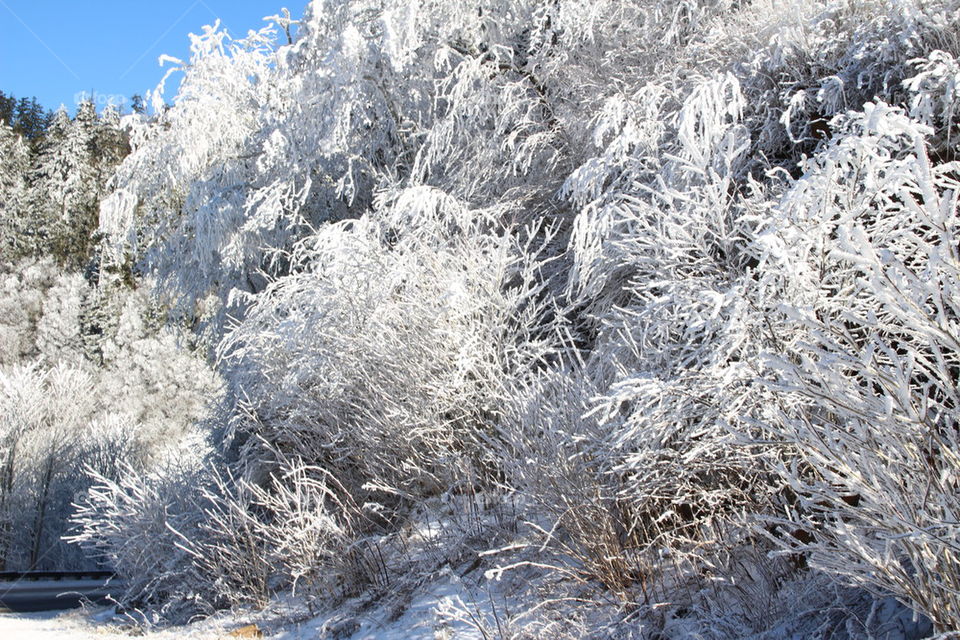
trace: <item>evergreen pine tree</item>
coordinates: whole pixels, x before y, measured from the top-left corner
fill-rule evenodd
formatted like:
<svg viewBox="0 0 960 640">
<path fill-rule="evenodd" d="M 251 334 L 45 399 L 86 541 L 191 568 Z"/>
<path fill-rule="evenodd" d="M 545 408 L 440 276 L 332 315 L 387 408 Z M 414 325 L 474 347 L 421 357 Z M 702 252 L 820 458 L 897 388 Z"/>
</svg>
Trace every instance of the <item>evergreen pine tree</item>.
<svg viewBox="0 0 960 640">
<path fill-rule="evenodd" d="M 96 138 L 99 124 L 94 104 L 87 102 L 80 105 L 76 118 L 71 121 L 64 108 L 57 112 L 41 145 L 34 170 L 30 216 L 36 229 L 34 250 L 52 254 L 60 262 L 75 268 L 82 267 L 86 260 L 92 232 L 96 225 L 98 188 L 98 177 L 95 160 Z"/>
<path fill-rule="evenodd" d="M 66 153 L 66 142 L 71 126 L 71 120 L 65 108 L 61 107 L 55 114 L 44 140 L 40 143 L 36 160 L 32 169 L 29 204 L 25 217 L 22 242 L 28 247 L 30 253 L 45 252 L 50 245 L 52 227 L 64 216 L 69 203 L 69 184 L 74 163 Z"/>
<path fill-rule="evenodd" d="M 14 96 L 10 95 L 6 95 L 3 91 L 0 91 L 0 122 L 12 127 L 16 110 L 16 106 L 17 102 Z"/>
<path fill-rule="evenodd" d="M 44 110 L 35 97 L 33 98 L 22 98 L 18 101 L 14 118 L 13 127 L 16 132 L 20 133 L 30 140 L 36 140 L 42 136 L 50 122 L 51 118 L 50 114 Z"/>
<path fill-rule="evenodd" d="M 23 219 L 28 190 L 27 180 L 30 168 L 31 159 L 29 146 L 23 136 L 18 135 L 7 125 L 0 123 L 0 250 L 7 255 L 14 256 L 26 252 L 21 241 L 23 234 Z"/>
</svg>

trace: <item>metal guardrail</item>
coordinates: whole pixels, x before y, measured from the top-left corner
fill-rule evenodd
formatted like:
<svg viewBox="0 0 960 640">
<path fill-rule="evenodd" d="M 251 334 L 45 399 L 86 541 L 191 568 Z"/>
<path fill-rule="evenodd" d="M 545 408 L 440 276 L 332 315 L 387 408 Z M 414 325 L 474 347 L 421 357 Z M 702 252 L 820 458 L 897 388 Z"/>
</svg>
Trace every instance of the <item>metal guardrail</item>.
<svg viewBox="0 0 960 640">
<path fill-rule="evenodd" d="M 92 580 L 105 581 L 115 577 L 114 573 L 110 571 L 27 571 L 23 572 L 0 572 L 0 582 L 45 581 L 78 580 Z"/>
<path fill-rule="evenodd" d="M 83 602 L 89 601 L 104 603 L 123 589 L 123 584 L 111 571 L 31 571 L 29 572 L 0 572 L 0 613 L 12 611 L 20 612 L 67 609 L 77 607 Z"/>
</svg>

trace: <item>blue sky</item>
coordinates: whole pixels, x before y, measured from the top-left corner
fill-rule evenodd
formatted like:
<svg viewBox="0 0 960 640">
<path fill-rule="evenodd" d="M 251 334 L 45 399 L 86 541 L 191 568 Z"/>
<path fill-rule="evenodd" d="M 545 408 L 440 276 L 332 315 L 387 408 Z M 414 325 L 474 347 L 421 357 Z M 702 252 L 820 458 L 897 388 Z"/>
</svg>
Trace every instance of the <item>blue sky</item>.
<svg viewBox="0 0 960 640">
<path fill-rule="evenodd" d="M 127 99 L 135 93 L 143 94 L 157 84 L 164 72 L 156 60 L 164 53 L 183 59 L 189 54 L 188 32 L 199 33 L 203 25 L 213 23 L 218 17 L 233 37 L 239 37 L 264 25 L 261 17 L 277 14 L 283 6 L 289 7 L 294 17 L 301 16 L 307 0 L 147 0 L 140 2 L 125 0 L 0 0 L 0 90 L 21 97 L 35 96 L 46 108 L 55 109 L 63 102 L 73 114 L 77 93 L 95 91 L 103 102 L 109 95 Z M 167 98 L 174 92 L 168 85 Z"/>
</svg>

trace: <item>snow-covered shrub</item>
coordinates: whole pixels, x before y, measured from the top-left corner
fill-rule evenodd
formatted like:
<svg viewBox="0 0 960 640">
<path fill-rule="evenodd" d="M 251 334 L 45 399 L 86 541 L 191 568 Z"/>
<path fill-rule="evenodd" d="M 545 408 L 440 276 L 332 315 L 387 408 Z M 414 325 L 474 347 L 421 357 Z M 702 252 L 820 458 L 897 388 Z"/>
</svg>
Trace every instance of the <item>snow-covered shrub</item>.
<svg viewBox="0 0 960 640">
<path fill-rule="evenodd" d="M 264 607 L 270 598 L 271 559 L 269 555 L 269 542 L 258 530 L 258 520 L 250 484 L 238 482 L 215 467 L 206 465 L 203 475 L 190 490 L 192 501 L 182 517 L 196 519 L 187 531 L 176 531 L 177 537 L 176 546 L 188 554 L 191 570 L 203 580 L 194 586 L 198 596 L 214 608 L 246 603 Z"/>
<path fill-rule="evenodd" d="M 353 589 L 368 582 L 356 572 L 361 552 L 355 549 L 357 522 L 367 517 L 335 478 L 323 469 L 285 460 L 267 482 L 258 485 L 217 468 L 206 443 L 196 437 L 188 440 L 166 462 L 145 473 L 121 463 L 120 473 L 113 477 L 91 470 L 92 486 L 80 502 L 72 520 L 76 527 L 69 539 L 112 568 L 125 580 L 126 590 L 120 601 L 128 606 L 149 607 L 164 618 L 175 621 L 240 603 L 264 606 L 277 589 L 292 587 L 296 593 L 324 594 L 341 587 Z"/>
<path fill-rule="evenodd" d="M 235 451 L 233 471 L 221 471 L 214 461 L 182 504 L 164 507 L 165 484 L 148 474 L 129 474 L 119 481 L 103 481 L 93 489 L 79 520 L 85 531 L 78 539 L 90 548 L 101 547 L 120 572 L 141 575 L 129 597 L 155 603 L 172 598 L 187 606 L 191 592 L 210 606 L 252 601 L 261 604 L 279 585 L 332 585 L 336 576 L 347 592 L 376 579 L 382 559 L 369 559 L 363 533 L 400 527 L 404 506 L 447 490 L 467 476 L 489 483 L 497 477 L 497 461 L 486 455 L 485 444 L 502 412 L 510 383 L 544 365 L 556 342 L 544 318 L 553 311 L 547 284 L 549 262 L 538 248 L 549 244 L 553 235 L 540 228 L 503 229 L 491 212 L 472 210 L 427 187 L 386 197 L 381 210 L 358 220 L 327 225 L 301 243 L 294 254 L 295 270 L 255 297 L 249 311 L 220 347 L 223 367 L 229 379 L 232 407 L 222 443 Z M 156 560 L 141 566 L 124 551 L 144 544 L 154 534 L 183 551 L 176 560 L 190 565 L 190 585 L 168 583 L 175 572 Z M 169 533 L 157 528 L 166 508 L 171 514 Z M 264 330 L 281 322 L 284 331 Z M 126 529 L 135 540 L 124 544 Z"/>
<path fill-rule="evenodd" d="M 899 109 L 878 101 L 832 121 L 837 134 L 824 151 L 805 165 L 805 176 L 783 197 L 776 229 L 768 236 L 769 257 L 783 273 L 791 273 L 789 302 L 781 310 L 801 329 L 781 353 L 770 358 L 782 392 L 799 399 L 800 411 L 774 431 L 795 447 L 797 458 L 782 462 L 779 470 L 796 494 L 797 525 L 805 530 L 810 563 L 866 587 L 889 591 L 928 616 L 943 631 L 959 626 L 960 530 L 958 526 L 960 451 L 957 382 L 960 369 L 960 256 L 958 252 L 958 165 L 932 163 L 925 141 L 933 132 Z"/>
<path fill-rule="evenodd" d="M 953 22 L 957 6 L 955 0 L 940 0 L 933 2 L 890 2 L 886 0 L 843 2 L 801 0 L 780 5 L 775 12 L 762 3 L 752 3 L 719 25 L 686 52 L 688 66 L 707 58 L 715 64 L 730 66 L 741 81 L 748 106 L 745 121 L 752 134 L 751 157 L 748 167 L 757 177 L 774 165 L 796 174 L 796 164 L 833 135 L 830 118 L 877 98 L 893 104 L 909 99 L 901 82 L 913 74 L 912 60 L 935 48 L 957 52 L 959 44 Z"/>
<path fill-rule="evenodd" d="M 0 494 L 3 528 L 1 559 L 9 569 L 82 567 L 89 564 L 78 548 L 65 545 L 60 538 L 70 530 L 68 522 L 74 503 L 98 477 L 117 481 L 123 469 L 145 469 L 165 459 L 169 448 L 184 437 L 186 426 L 182 421 L 187 415 L 163 425 L 139 421 L 143 416 L 120 397 L 111 397 L 112 381 L 93 367 L 61 364 L 50 369 L 21 365 L 0 369 L 0 451 L 2 455 Z M 149 397 L 141 387 L 132 393 Z M 190 402 L 190 396 L 181 394 L 180 399 Z"/>
<path fill-rule="evenodd" d="M 363 566 L 358 535 L 366 519 L 361 506 L 356 504 L 337 479 L 323 468 L 285 461 L 265 487 L 245 482 L 259 516 L 253 521 L 255 531 L 269 551 L 268 559 L 274 576 L 291 587 L 295 594 L 321 594 L 335 586 L 360 589 L 372 581 L 366 576 L 358 575 L 357 568 Z"/>
<path fill-rule="evenodd" d="M 261 255 L 250 256 L 255 247 L 243 243 L 236 214 L 244 209 L 243 192 L 230 186 L 248 182 L 243 170 L 256 155 L 244 149 L 244 141 L 250 138 L 257 124 L 257 103 L 264 98 L 256 89 L 262 76 L 269 74 L 271 44 L 265 34 L 253 34 L 247 39 L 231 43 L 220 30 L 208 26 L 201 35 L 192 36 L 190 70 L 181 88 L 181 97 L 175 109 L 163 110 L 150 127 L 141 116 L 130 116 L 124 123 L 130 132 L 134 154 L 119 169 L 115 181 L 119 185 L 104 202 L 101 211 L 101 231 L 118 232 L 117 225 L 133 220 L 134 212 L 146 222 L 141 231 L 144 252 L 154 250 L 159 238 L 172 238 L 177 244 L 175 261 L 179 267 L 189 264 L 191 268 L 182 272 L 182 282 L 204 283 L 191 303 L 206 296 L 209 283 L 214 280 L 234 283 L 259 267 Z M 255 224 L 251 221 L 246 227 L 254 238 L 249 244 L 260 245 L 262 233 L 278 233 L 271 221 Z M 282 210 L 288 198 L 296 199 L 296 193 L 275 192 L 269 204 Z M 168 264 L 158 284 L 163 287 L 179 270 Z M 185 237 L 197 237 L 207 249 L 189 247 Z M 186 67 L 188 63 L 174 60 L 168 75 Z M 214 245 L 223 252 L 211 251 Z M 224 211 L 233 215 L 223 218 Z"/>
<path fill-rule="evenodd" d="M 256 466 L 259 457 L 272 458 L 260 445 L 266 441 L 285 456 L 322 466 L 342 481 L 356 500 L 393 501 L 441 492 L 468 468 L 480 465 L 482 436 L 497 420 L 508 383 L 542 365 L 552 346 L 551 333 L 541 326 L 550 304 L 535 243 L 547 242 L 539 230 L 515 230 L 532 234 L 526 246 L 487 213 L 468 209 L 432 189 L 404 192 L 380 214 L 324 227 L 301 244 L 296 255 L 300 269 L 270 286 L 222 345 L 224 362 L 236 399 L 233 428 L 240 441 L 254 435 L 242 455 Z"/>
<path fill-rule="evenodd" d="M 199 452 L 205 450 L 200 441 L 192 440 L 184 443 L 166 463 L 144 473 L 124 464 L 121 475 L 113 477 L 91 473 L 92 486 L 79 501 L 72 520 L 75 526 L 69 541 L 80 545 L 86 553 L 112 568 L 125 581 L 125 593 L 120 596 L 120 602 L 136 607 L 151 606 L 168 619 L 187 618 L 199 611 L 209 613 L 215 610 L 209 577 L 200 572 L 185 544 L 197 539 L 202 511 L 197 508 L 199 486 L 208 481 Z"/>
<path fill-rule="evenodd" d="M 772 393 L 756 381 L 762 370 L 755 355 L 776 340 L 775 330 L 758 310 L 772 290 L 770 281 L 757 278 L 756 231 L 766 212 L 766 188 L 741 177 L 751 139 L 743 120 L 746 106 L 738 79 L 730 74 L 693 79 L 682 93 L 667 87 L 649 84 L 628 100 L 611 100 L 595 122 L 598 154 L 572 173 L 563 192 L 579 208 L 571 239 L 573 259 L 568 288 L 579 344 L 587 346 L 576 374 L 585 378 L 590 391 L 574 425 L 593 424 L 578 439 L 576 456 L 591 464 L 572 475 L 580 481 L 591 474 L 602 491 L 592 508 L 612 512 L 619 552 L 604 557 L 618 560 L 625 585 L 642 582 L 666 569 L 678 573 L 708 562 L 710 555 L 738 542 L 736 535 L 726 541 L 715 533 L 744 512 L 767 510 L 778 490 L 756 447 L 746 446 L 738 431 L 751 432 L 751 422 L 770 413 Z M 559 416 L 569 414 L 568 399 L 553 401 L 540 399 Z M 563 493 L 583 499 L 584 491 L 567 490 Z M 660 561 L 662 553 L 670 553 L 671 566 Z M 539 472 L 549 477 L 550 462 Z"/>
<path fill-rule="evenodd" d="M 544 374 L 514 394 L 501 427 L 490 443 L 490 455 L 504 470 L 503 483 L 524 506 L 523 519 L 541 548 L 550 552 L 552 565 L 562 574 L 582 580 L 596 580 L 623 600 L 631 600 L 631 588 L 652 583 L 661 571 L 644 548 L 646 531 L 638 530 L 628 504 L 621 493 L 622 485 L 611 475 L 609 450 L 605 446 L 604 431 L 596 419 L 588 415 L 595 390 L 583 378 L 567 371 L 557 371 Z"/>
</svg>

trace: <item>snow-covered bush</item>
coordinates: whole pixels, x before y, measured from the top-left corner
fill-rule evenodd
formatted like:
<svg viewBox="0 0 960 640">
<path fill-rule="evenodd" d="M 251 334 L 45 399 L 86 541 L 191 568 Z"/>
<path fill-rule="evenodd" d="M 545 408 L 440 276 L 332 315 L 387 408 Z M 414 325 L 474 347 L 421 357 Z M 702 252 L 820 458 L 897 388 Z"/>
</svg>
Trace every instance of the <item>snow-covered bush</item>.
<svg viewBox="0 0 960 640">
<path fill-rule="evenodd" d="M 790 304 L 782 309 L 803 332 L 771 361 L 782 389 L 803 399 L 802 411 L 776 432 L 796 447 L 797 459 L 782 463 L 781 472 L 796 493 L 799 522 L 809 533 L 810 563 L 868 587 L 888 590 L 930 617 L 942 630 L 956 628 L 960 621 L 957 587 L 960 579 L 957 475 L 960 451 L 957 377 L 960 370 L 958 212 L 957 164 L 934 164 L 928 154 L 926 140 L 933 132 L 900 109 L 879 101 L 833 121 L 837 135 L 822 153 L 807 163 L 804 177 L 786 194 L 779 211 L 782 227 L 768 237 L 771 259 L 783 261 L 777 268 L 792 274 Z"/>
<path fill-rule="evenodd" d="M 553 341 L 544 321 L 551 304 L 537 247 L 549 240 L 549 233 L 533 228 L 527 245 L 498 226 L 490 212 L 474 211 L 428 188 L 403 192 L 380 213 L 325 227 L 299 245 L 296 255 L 299 271 L 276 282 L 257 298 L 243 322 L 233 329 L 220 348 L 236 402 L 232 428 L 243 446 L 243 458 L 258 465 L 264 441 L 291 458 L 323 466 L 345 484 L 357 501 L 394 502 L 441 492 L 469 469 L 481 467 L 483 436 L 497 420 L 510 382 L 543 365 Z"/>
<path fill-rule="evenodd" d="M 756 231 L 767 209 L 765 187 L 742 177 L 751 135 L 744 123 L 745 102 L 737 76 L 695 77 L 681 90 L 649 83 L 628 99 L 612 98 L 595 120 L 594 140 L 598 153 L 570 174 L 562 192 L 578 210 L 571 236 L 572 267 L 569 273 L 570 316 L 583 363 L 565 376 L 585 379 L 579 402 L 534 393 L 535 402 L 550 409 L 526 429 L 536 434 L 550 414 L 574 434 L 570 443 L 555 437 L 556 456 L 578 462 L 567 474 L 576 480 L 554 504 L 576 499 L 574 513 L 608 513 L 611 545 L 600 557 L 618 564 L 622 585 L 642 585 L 668 567 L 660 559 L 668 551 L 675 573 L 710 562 L 710 555 L 738 542 L 736 535 L 725 541 L 716 532 L 745 512 L 768 510 L 778 490 L 756 446 L 746 446 L 738 431 L 750 432 L 752 422 L 769 413 L 771 392 L 756 381 L 762 370 L 755 354 L 775 341 L 774 329 L 757 310 L 772 291 L 769 281 L 757 278 Z M 548 456 L 532 455 L 533 460 L 552 460 L 529 472 L 532 478 L 565 467 Z M 575 487 L 592 476 L 596 498 L 589 504 L 586 491 Z"/>
<path fill-rule="evenodd" d="M 401 192 L 363 219 L 328 225 L 300 243 L 293 255 L 294 273 L 276 281 L 255 298 L 247 314 L 220 346 L 221 365 L 230 382 L 230 405 L 219 445 L 232 448 L 232 472 L 208 466 L 185 502 L 165 508 L 166 487 L 151 475 L 133 474 L 95 486 L 79 519 L 85 531 L 77 540 L 102 550 L 121 573 L 141 576 L 128 598 L 157 604 L 170 599 L 195 608 L 186 596 L 193 592 L 209 606 L 252 601 L 261 604 L 280 585 L 336 584 L 349 592 L 372 580 L 382 560 L 368 558 L 363 534 L 400 527 L 408 508 L 469 478 L 491 483 L 500 471 L 485 449 L 513 381 L 545 366 L 556 341 L 546 320 L 554 311 L 547 284 L 550 262 L 539 248 L 549 245 L 553 235 L 546 229 L 503 230 L 493 212 L 472 210 L 428 187 Z M 167 584 L 175 573 L 158 559 L 127 559 L 128 550 L 145 544 L 151 535 L 159 536 L 185 553 L 173 556 L 190 565 L 190 585 Z M 174 534 L 156 529 L 167 510 Z M 283 322 L 283 332 L 268 329 Z M 126 529 L 134 539 L 124 542 Z"/>
<path fill-rule="evenodd" d="M 503 468 L 503 483 L 525 507 L 522 518 L 543 550 L 550 549 L 552 563 L 562 574 L 582 580 L 596 580 L 623 600 L 631 600 L 634 587 L 650 585 L 659 576 L 661 569 L 649 553 L 649 530 L 640 528 L 622 491 L 623 485 L 610 472 L 611 461 L 604 437 L 605 431 L 594 417 L 587 416 L 595 390 L 580 376 L 563 371 L 544 374 L 518 391 L 507 408 L 505 420 L 490 444 L 490 457 Z"/>
<path fill-rule="evenodd" d="M 290 585 L 294 593 L 319 593 L 338 584 L 361 587 L 371 581 L 355 574 L 356 557 L 362 554 L 355 546 L 365 518 L 361 505 L 356 504 L 340 482 L 323 468 L 285 461 L 281 468 L 282 475 L 274 474 L 267 487 L 246 483 L 254 504 L 263 516 L 252 521 L 257 535 L 269 550 L 268 560 L 274 575 Z"/>
<path fill-rule="evenodd" d="M 186 72 L 175 104 L 151 123 L 133 123 L 133 155 L 119 170 L 116 189 L 101 211 L 101 228 L 134 250 L 157 277 L 159 286 L 188 315 L 215 319 L 215 338 L 222 328 L 224 308 L 238 303 L 237 293 L 257 293 L 265 287 L 264 275 L 285 274 L 292 245 L 322 222 L 357 216 L 372 200 L 372 166 L 395 156 L 388 142 L 398 136 L 384 88 L 376 83 L 380 72 L 390 68 L 367 42 L 380 28 L 373 13 L 351 3 L 313 3 L 300 25 L 298 42 L 277 52 L 271 27 L 237 41 L 213 26 L 192 39 L 192 59 L 170 70 Z M 196 308 L 211 297 L 217 302 Z"/>
<path fill-rule="evenodd" d="M 172 452 L 169 460 L 148 472 L 138 471 L 125 464 L 115 478 L 96 473 L 91 474 L 91 487 L 82 498 L 72 519 L 75 526 L 69 541 L 79 544 L 89 556 L 98 559 L 125 579 L 125 592 L 119 600 L 132 606 L 151 606 L 170 620 L 188 617 L 199 611 L 210 613 L 213 609 L 209 577 L 198 571 L 184 543 L 196 539 L 202 513 L 197 507 L 199 487 L 206 481 L 202 458 L 203 442 L 193 438 Z"/>
<path fill-rule="evenodd" d="M 256 484 L 221 471 L 206 458 L 208 444 L 194 436 L 172 453 L 169 460 L 144 474 L 125 464 L 114 478 L 94 471 L 90 474 L 93 484 L 71 519 L 77 527 L 69 539 L 118 572 L 127 586 L 120 599 L 126 606 L 149 607 L 169 620 L 184 620 L 198 613 L 206 614 L 225 606 L 248 604 L 264 606 L 277 589 L 291 587 L 298 593 L 315 594 L 341 587 L 354 588 L 366 582 L 355 572 L 361 552 L 351 546 L 357 543 L 358 522 L 367 518 L 340 483 L 323 469 L 285 460 L 266 483 Z"/>
</svg>

